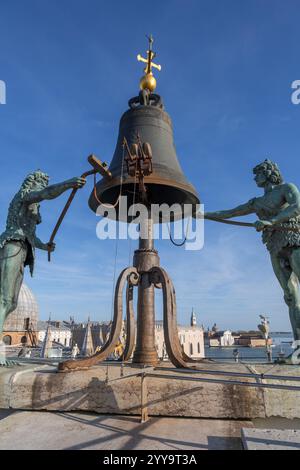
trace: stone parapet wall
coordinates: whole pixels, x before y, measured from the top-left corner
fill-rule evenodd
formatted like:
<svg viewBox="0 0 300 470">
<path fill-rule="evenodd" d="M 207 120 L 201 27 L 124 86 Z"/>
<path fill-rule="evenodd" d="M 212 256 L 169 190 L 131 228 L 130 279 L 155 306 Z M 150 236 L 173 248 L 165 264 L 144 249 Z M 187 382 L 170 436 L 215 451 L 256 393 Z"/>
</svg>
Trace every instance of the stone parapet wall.
<svg viewBox="0 0 300 470">
<path fill-rule="evenodd" d="M 41 365 L 34 368 L 19 367 L 14 369 L 0 370 L 0 408 L 8 408 L 28 410 L 75 411 L 73 410 L 91 411 L 104 414 L 128 414 L 139 415 L 141 411 L 141 377 L 133 375 L 142 373 L 143 369 L 126 365 L 123 370 L 117 365 L 97 365 L 88 370 L 68 373 L 57 373 L 55 367 Z M 256 378 L 240 378 L 208 374 L 183 372 L 174 368 L 162 367 L 153 371 L 149 369 L 144 370 L 154 375 L 146 378 L 148 414 L 155 416 L 176 416 L 225 419 L 250 419 L 277 416 L 289 418 L 300 418 L 300 391 L 272 390 L 239 385 L 233 382 L 234 379 L 256 384 Z M 232 365 L 226 364 L 204 364 L 200 366 L 205 370 L 233 371 L 249 373 L 249 368 L 241 364 Z M 287 366 L 275 366 L 272 370 L 272 374 L 300 375 L 299 367 Z M 283 382 L 275 381 L 282 384 L 294 386 L 298 383 L 287 381 Z M 269 366 L 257 366 L 260 373 Z M 230 383 L 214 383 L 214 381 L 227 380 Z M 197 376 L 202 381 L 193 381 Z M 180 377 L 173 380 L 173 376 Z"/>
</svg>

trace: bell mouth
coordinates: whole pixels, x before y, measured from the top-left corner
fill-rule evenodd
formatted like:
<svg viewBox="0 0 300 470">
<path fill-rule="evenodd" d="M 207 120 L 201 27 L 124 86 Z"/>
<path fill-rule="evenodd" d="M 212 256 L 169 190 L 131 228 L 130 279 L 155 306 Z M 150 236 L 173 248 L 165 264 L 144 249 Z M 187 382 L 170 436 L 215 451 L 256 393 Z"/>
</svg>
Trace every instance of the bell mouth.
<svg viewBox="0 0 300 470">
<path fill-rule="evenodd" d="M 189 184 L 184 184 L 171 181 L 165 181 L 161 178 L 154 181 L 152 176 L 151 181 L 147 182 L 147 177 L 145 177 L 144 182 L 146 189 L 147 200 L 145 202 L 140 195 L 138 185 L 133 178 L 127 178 L 121 187 L 119 177 L 117 182 L 112 180 L 109 183 L 100 181 L 90 196 L 89 201 L 89 207 L 95 212 L 99 214 L 97 210 L 100 205 L 100 201 L 103 204 L 101 208 L 101 214 L 107 208 L 107 217 L 109 218 L 128 223 L 132 222 L 139 215 L 137 205 L 142 204 L 150 210 L 153 218 L 153 223 L 173 222 L 188 217 L 193 216 L 198 212 L 200 201 L 198 196 L 193 186 Z"/>
</svg>

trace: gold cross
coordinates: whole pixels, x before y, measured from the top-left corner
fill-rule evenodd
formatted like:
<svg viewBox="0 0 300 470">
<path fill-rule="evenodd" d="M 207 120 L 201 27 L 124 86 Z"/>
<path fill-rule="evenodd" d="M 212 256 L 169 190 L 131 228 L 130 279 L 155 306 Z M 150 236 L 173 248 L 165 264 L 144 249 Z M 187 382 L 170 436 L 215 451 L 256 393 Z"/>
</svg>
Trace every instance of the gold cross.
<svg viewBox="0 0 300 470">
<path fill-rule="evenodd" d="M 153 67 L 159 70 L 160 72 L 161 68 L 161 65 L 156 64 L 152 62 L 152 60 L 155 56 L 156 55 L 152 50 L 153 38 L 151 34 L 149 38 L 147 35 L 147 37 L 149 41 L 149 50 L 147 50 L 147 59 L 143 58 L 139 53 L 137 56 L 137 60 L 143 62 L 147 64 L 147 65 L 144 70 L 145 74 L 150 74 L 153 72 L 151 71 L 152 67 Z"/>
</svg>

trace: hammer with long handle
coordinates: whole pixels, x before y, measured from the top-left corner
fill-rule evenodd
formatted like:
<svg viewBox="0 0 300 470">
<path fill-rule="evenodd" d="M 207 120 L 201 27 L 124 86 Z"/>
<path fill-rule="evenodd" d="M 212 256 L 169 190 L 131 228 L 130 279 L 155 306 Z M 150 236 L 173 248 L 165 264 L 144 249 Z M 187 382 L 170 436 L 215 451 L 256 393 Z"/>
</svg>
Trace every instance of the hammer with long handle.
<svg viewBox="0 0 300 470">
<path fill-rule="evenodd" d="M 256 227 L 255 223 L 242 222 L 223 219 L 218 217 L 209 216 L 204 213 L 202 218 L 209 220 L 215 221 L 227 224 L 240 226 L 251 227 L 256 228 Z M 299 227 L 287 226 L 281 226 L 273 225 L 271 226 L 266 226 L 264 230 L 284 231 L 299 232 L 300 228 Z"/>
<path fill-rule="evenodd" d="M 67 212 L 76 193 L 79 188 L 74 188 L 71 193 L 66 203 L 64 208 L 61 213 L 52 233 L 48 243 L 47 242 L 48 248 L 48 261 L 51 262 L 51 247 L 57 232 Z M 110 177 L 111 179 L 111 174 L 107 167 L 106 163 L 102 162 L 96 158 L 92 153 L 88 158 L 89 163 L 93 166 L 93 169 L 83 173 L 80 178 L 85 178 L 90 175 L 92 175 L 98 172 L 104 177 Z"/>
</svg>

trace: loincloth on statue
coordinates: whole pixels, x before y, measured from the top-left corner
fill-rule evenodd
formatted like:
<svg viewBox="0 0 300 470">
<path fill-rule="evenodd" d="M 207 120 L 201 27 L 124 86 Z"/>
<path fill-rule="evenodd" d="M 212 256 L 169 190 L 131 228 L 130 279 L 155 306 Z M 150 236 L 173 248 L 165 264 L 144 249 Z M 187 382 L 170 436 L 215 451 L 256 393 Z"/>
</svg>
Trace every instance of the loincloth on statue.
<svg viewBox="0 0 300 470">
<path fill-rule="evenodd" d="M 26 250 L 26 256 L 24 264 L 24 266 L 25 266 L 29 265 L 31 274 L 33 273 L 34 265 L 34 250 L 32 246 L 28 241 L 27 239 L 23 240 L 23 239 L 6 238 L 5 240 L 1 239 L 0 250 L 0 259 L 3 258 L 3 249 L 5 245 L 9 244 L 13 244 L 19 246 L 21 250 L 22 249 Z"/>
<path fill-rule="evenodd" d="M 297 219 L 291 220 L 285 223 L 279 224 L 275 227 L 282 227 L 284 230 L 273 230 L 271 227 L 264 230 L 262 236 L 262 240 L 271 254 L 276 255 L 283 251 L 284 252 L 286 248 L 300 247 L 300 227 L 298 217 Z M 291 231 L 287 230 L 289 227 L 294 229 L 299 227 L 299 231 Z"/>
</svg>

